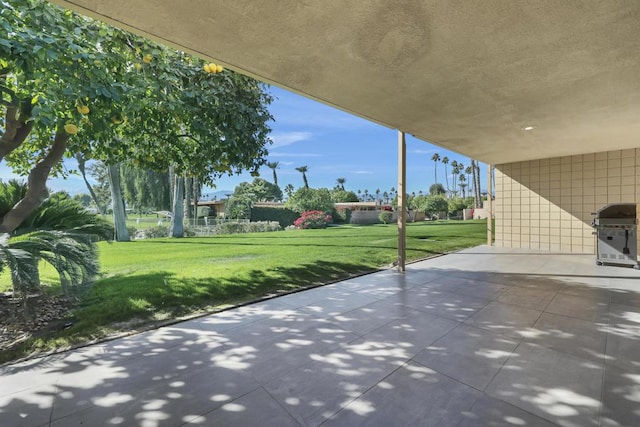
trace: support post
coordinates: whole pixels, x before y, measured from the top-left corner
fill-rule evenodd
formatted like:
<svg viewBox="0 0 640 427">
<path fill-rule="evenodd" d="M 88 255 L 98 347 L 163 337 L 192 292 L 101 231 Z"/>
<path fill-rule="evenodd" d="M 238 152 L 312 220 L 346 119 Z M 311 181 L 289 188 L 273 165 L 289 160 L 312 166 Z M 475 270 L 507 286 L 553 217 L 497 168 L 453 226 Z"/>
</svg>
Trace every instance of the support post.
<svg viewBox="0 0 640 427">
<path fill-rule="evenodd" d="M 397 187 L 398 201 L 397 205 L 398 213 L 397 223 L 398 231 L 398 258 L 397 263 L 398 271 L 403 272 L 405 271 L 406 258 L 406 148 L 405 133 L 399 130 L 398 135 L 398 182 Z"/>
<path fill-rule="evenodd" d="M 492 191 L 493 185 L 492 180 L 492 165 L 488 163 L 487 168 L 487 223 L 487 245 L 492 246 L 493 211 L 492 196 Z"/>
</svg>

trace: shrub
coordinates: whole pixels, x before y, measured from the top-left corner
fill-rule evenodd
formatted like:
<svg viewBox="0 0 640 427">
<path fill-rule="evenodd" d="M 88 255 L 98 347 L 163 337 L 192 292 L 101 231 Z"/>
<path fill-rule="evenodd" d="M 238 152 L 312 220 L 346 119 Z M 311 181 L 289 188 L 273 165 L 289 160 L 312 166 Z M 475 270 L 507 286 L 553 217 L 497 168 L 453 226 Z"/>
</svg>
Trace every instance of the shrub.
<svg viewBox="0 0 640 427">
<path fill-rule="evenodd" d="M 170 227 L 167 225 L 157 225 L 152 227 L 142 229 L 138 229 L 135 233 L 135 240 L 141 239 L 145 239 L 158 238 L 168 237 L 170 232 Z"/>
<path fill-rule="evenodd" d="M 297 228 L 302 229 L 317 229 L 326 228 L 330 224 L 332 220 L 331 216 L 321 211 L 313 210 L 315 211 L 307 211 L 303 212 L 301 217 L 296 220 L 294 224 Z"/>
<path fill-rule="evenodd" d="M 333 208 L 331 212 L 333 223 L 340 224 L 346 224 L 350 223 L 351 215 L 352 211 L 348 208 L 337 209 Z"/>
<path fill-rule="evenodd" d="M 331 194 L 329 190 L 325 188 L 314 189 L 302 187 L 295 192 L 287 201 L 287 207 L 301 214 L 306 211 L 317 210 L 324 212 L 329 212 L 333 207 L 333 202 L 331 198 Z"/>
<path fill-rule="evenodd" d="M 382 223 L 387 224 L 391 222 L 392 220 L 392 212 L 385 210 L 384 210 L 380 212 L 378 216 L 379 219 Z"/>
<path fill-rule="evenodd" d="M 216 225 L 214 229 L 215 234 L 235 234 L 259 232 L 279 231 L 281 229 L 280 224 L 276 221 L 259 221 L 257 222 L 227 222 Z"/>
<path fill-rule="evenodd" d="M 282 228 L 292 225 L 299 216 L 299 214 L 289 208 L 279 207 L 253 207 L 251 210 L 251 222 L 268 221 L 277 221 Z"/>
</svg>

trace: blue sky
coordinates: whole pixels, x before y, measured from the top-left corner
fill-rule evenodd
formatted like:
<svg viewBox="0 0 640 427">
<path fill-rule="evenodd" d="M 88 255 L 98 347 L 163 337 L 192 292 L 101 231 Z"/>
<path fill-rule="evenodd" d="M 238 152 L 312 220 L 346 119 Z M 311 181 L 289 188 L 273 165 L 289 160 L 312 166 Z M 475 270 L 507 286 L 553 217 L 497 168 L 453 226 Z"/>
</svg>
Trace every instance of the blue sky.
<svg viewBox="0 0 640 427">
<path fill-rule="evenodd" d="M 297 188 L 303 185 L 302 175 L 294 169 L 304 165 L 308 166 L 307 178 L 311 187 L 333 187 L 340 176 L 346 178 L 345 188 L 354 191 L 368 189 L 371 194 L 378 188 L 383 192 L 397 186 L 397 131 L 376 124 L 317 102 L 272 86 L 270 91 L 276 98 L 269 108 L 276 121 L 271 123 L 273 144 L 269 148 L 268 161 L 279 161 L 278 180 L 282 189 L 289 183 Z M 470 159 L 407 135 L 407 188 L 409 193 L 427 190 L 434 181 L 434 163 L 430 157 L 437 152 L 441 157 L 448 156 L 451 161 L 456 160 L 469 167 Z M 48 185 L 53 190 L 64 190 L 73 194 L 87 191 L 80 176 L 72 176 L 67 179 L 51 179 Z M 231 177 L 223 177 L 217 181 L 215 189 L 205 189 L 204 194 L 222 191 L 232 192 L 236 185 L 244 181 L 252 181 L 252 177 L 248 173 Z M 0 180 L 14 177 L 4 162 L 0 166 Z M 260 169 L 261 177 L 272 181 L 272 171 L 265 166 Z M 438 180 L 444 183 L 444 166 L 438 162 Z M 485 188 L 486 172 L 485 165 L 481 164 L 481 187 Z M 76 169 L 75 160 L 67 160 L 67 168 Z"/>
</svg>

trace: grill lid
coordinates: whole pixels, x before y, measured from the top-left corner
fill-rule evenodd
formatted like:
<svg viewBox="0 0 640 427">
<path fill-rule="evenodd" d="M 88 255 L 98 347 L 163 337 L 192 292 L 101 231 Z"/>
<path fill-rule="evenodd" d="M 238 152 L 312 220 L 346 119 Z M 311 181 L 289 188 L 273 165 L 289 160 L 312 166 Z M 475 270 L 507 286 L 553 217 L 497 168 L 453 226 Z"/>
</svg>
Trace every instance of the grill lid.
<svg viewBox="0 0 640 427">
<path fill-rule="evenodd" d="M 603 207 L 596 212 L 596 219 L 636 219 L 636 204 L 628 203 L 620 203 L 616 204 L 610 204 Z"/>
</svg>

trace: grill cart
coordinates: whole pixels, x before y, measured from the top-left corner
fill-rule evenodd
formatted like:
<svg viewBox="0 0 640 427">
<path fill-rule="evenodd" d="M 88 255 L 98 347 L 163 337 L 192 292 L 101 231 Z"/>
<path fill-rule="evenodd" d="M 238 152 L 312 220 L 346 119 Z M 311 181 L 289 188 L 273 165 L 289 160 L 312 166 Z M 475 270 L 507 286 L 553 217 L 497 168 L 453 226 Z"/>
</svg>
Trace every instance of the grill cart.
<svg viewBox="0 0 640 427">
<path fill-rule="evenodd" d="M 594 214 L 595 218 L 592 225 L 596 229 L 597 241 L 597 251 L 596 264 L 601 265 L 605 264 L 630 265 L 637 269 L 640 268 L 638 264 L 637 249 L 637 235 L 636 204 L 626 203 L 621 203 L 617 204 L 610 204 L 603 207 Z"/>
</svg>

